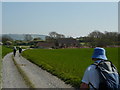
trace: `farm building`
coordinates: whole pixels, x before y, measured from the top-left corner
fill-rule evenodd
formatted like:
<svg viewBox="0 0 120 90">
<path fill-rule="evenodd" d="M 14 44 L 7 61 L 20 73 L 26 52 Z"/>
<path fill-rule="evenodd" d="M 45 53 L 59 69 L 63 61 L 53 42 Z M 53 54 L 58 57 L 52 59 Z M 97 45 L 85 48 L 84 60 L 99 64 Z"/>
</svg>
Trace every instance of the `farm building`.
<svg viewBox="0 0 120 90">
<path fill-rule="evenodd" d="M 60 48 L 61 47 L 65 47 L 63 48 L 72 47 L 79 47 L 80 46 L 79 42 L 75 39 L 71 38 L 61 38 L 57 40 L 57 42 Z"/>
<path fill-rule="evenodd" d="M 36 46 L 38 48 L 51 48 L 55 47 L 55 44 L 50 42 L 45 42 L 41 41 L 43 42 L 38 42 Z"/>
<path fill-rule="evenodd" d="M 78 41 L 76 39 L 70 38 L 60 38 L 58 39 L 53 42 L 44 42 L 46 41 L 38 42 L 36 46 L 36 47 L 41 48 L 64 48 L 75 47 L 79 47 L 80 46 Z"/>
</svg>

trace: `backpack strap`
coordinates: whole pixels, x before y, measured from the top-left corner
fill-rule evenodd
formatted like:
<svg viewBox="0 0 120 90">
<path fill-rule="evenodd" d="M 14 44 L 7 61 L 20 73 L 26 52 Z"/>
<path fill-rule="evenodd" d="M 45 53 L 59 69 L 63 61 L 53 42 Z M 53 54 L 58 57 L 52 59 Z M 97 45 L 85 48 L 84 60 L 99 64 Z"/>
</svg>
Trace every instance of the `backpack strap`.
<svg viewBox="0 0 120 90">
<path fill-rule="evenodd" d="M 94 90 L 97 90 L 97 88 L 95 88 L 89 81 L 89 85 L 91 85 Z"/>
<path fill-rule="evenodd" d="M 95 65 L 97 69 L 97 67 L 101 64 L 100 63 L 104 61 L 102 60 L 99 62 L 95 62 L 92 64 L 90 65 Z"/>
<path fill-rule="evenodd" d="M 106 60 L 102 60 L 99 62 L 95 62 L 92 64 L 90 65 L 94 65 L 98 67 L 102 62 L 110 62 L 111 64 L 112 65 L 113 65 L 111 61 Z"/>
</svg>

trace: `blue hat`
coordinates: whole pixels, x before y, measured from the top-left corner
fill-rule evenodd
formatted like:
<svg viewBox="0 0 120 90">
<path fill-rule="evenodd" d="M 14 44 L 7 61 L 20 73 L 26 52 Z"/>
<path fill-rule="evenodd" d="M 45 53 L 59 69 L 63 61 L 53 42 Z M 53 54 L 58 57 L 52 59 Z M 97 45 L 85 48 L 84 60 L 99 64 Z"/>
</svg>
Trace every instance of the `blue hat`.
<svg viewBox="0 0 120 90">
<path fill-rule="evenodd" d="M 106 54 L 105 53 L 105 49 L 104 48 L 100 48 L 98 47 L 94 49 L 94 52 L 92 58 L 103 59 L 103 60 L 107 60 Z"/>
</svg>

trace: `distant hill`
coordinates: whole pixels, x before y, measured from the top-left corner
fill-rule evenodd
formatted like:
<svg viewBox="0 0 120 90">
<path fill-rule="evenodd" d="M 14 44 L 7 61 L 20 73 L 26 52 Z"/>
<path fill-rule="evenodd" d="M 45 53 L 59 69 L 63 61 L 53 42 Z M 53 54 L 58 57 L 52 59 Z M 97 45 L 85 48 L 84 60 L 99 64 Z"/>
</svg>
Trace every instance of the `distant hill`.
<svg viewBox="0 0 120 90">
<path fill-rule="evenodd" d="M 6 35 L 10 37 L 14 40 L 24 40 L 24 36 L 27 34 L 3 34 L 1 35 Z M 31 38 L 38 38 L 38 37 L 42 39 L 43 40 L 45 40 L 45 37 L 48 35 L 44 35 L 34 34 L 29 34 L 33 37 Z"/>
</svg>

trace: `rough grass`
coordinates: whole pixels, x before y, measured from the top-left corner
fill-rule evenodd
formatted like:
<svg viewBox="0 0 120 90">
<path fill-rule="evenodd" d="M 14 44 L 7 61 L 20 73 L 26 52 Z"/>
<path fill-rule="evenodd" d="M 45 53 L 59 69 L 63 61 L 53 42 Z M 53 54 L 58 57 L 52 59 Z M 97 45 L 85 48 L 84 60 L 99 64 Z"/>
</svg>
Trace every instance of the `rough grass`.
<svg viewBox="0 0 120 90">
<path fill-rule="evenodd" d="M 8 48 L 4 46 L 2 46 L 2 51 L 1 49 L 2 53 L 2 59 L 7 53 L 12 52 L 12 49 L 10 48 Z"/>
<path fill-rule="evenodd" d="M 93 50 L 93 48 L 83 48 L 79 49 L 55 49 L 57 50 L 53 49 L 37 49 L 27 50 L 22 53 L 23 56 L 29 60 L 34 63 L 51 73 L 57 76 L 63 80 L 67 83 L 68 83 L 75 87 L 79 87 L 82 78 L 85 70 L 89 65 L 93 63 L 92 59 L 91 61 L 91 57 Z M 111 62 L 112 61 L 118 68 L 118 48 L 106 48 L 107 52 L 107 56 Z"/>
<path fill-rule="evenodd" d="M 7 53 L 12 52 L 12 49 L 8 48 L 4 46 L 0 46 L 0 89 L 1 87 L 1 71 L 2 63 L 2 59 Z"/>
</svg>

